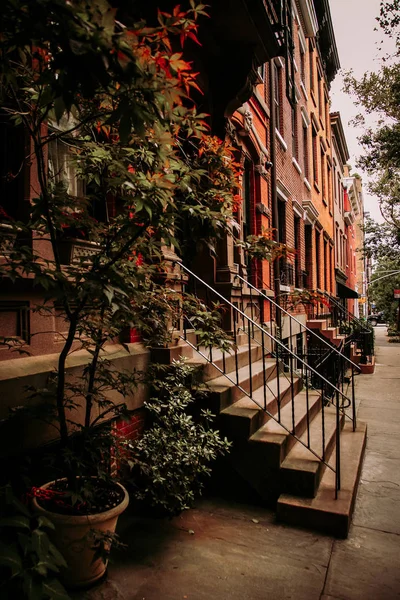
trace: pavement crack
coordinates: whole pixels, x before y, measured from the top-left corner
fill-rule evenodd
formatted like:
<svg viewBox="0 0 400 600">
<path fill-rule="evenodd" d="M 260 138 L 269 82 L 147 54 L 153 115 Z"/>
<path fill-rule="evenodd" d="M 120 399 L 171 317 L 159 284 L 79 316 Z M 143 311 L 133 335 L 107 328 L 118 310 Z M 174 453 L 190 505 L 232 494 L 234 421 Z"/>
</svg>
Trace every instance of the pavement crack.
<svg viewBox="0 0 400 600">
<path fill-rule="evenodd" d="M 390 484 L 395 486 L 400 487 L 400 484 L 387 480 L 368 480 L 364 478 L 362 478 L 361 481 L 363 483 L 369 483 Z"/>
<path fill-rule="evenodd" d="M 325 593 L 325 589 L 326 587 L 329 570 L 333 554 L 334 547 L 336 542 L 337 541 L 333 540 L 331 545 L 328 562 L 326 567 L 326 571 L 324 580 L 320 596 L 320 600 Z"/>
<path fill-rule="evenodd" d="M 395 536 L 400 537 L 400 533 L 378 528 L 354 523 L 355 526 L 360 528 L 361 529 L 366 529 L 372 531 L 381 532 L 379 533 L 389 534 Z"/>
</svg>

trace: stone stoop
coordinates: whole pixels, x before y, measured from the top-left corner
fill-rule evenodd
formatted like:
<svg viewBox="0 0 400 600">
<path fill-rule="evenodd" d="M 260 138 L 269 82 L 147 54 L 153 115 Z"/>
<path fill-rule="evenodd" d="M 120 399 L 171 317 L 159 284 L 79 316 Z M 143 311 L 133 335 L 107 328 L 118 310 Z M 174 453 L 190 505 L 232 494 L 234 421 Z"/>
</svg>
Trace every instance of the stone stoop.
<svg viewBox="0 0 400 600">
<path fill-rule="evenodd" d="M 339 328 L 328 326 L 327 319 L 314 319 L 307 321 L 307 327 L 315 331 L 329 342 L 337 347 L 339 347 L 344 340 L 345 340 L 347 336 L 339 333 Z"/>
<path fill-rule="evenodd" d="M 335 499 L 335 473 L 326 467 L 317 492 L 314 498 L 304 498 L 288 494 L 283 494 L 279 497 L 277 505 L 277 519 L 282 522 L 324 532 L 340 538 L 346 538 L 348 533 L 354 508 L 365 450 L 367 434 L 367 423 L 358 422 L 357 430 L 353 433 L 351 423 L 346 423 L 341 435 L 341 488 L 338 493 L 337 499 Z M 335 453 L 332 453 L 329 463 L 335 465 Z"/>
<path fill-rule="evenodd" d="M 231 479 L 229 489 L 233 494 L 243 486 L 250 490 L 254 500 L 277 507 L 279 520 L 329 532 L 340 537 L 347 535 L 357 486 L 354 482 L 358 477 L 363 455 L 358 446 L 365 446 L 365 429 L 361 424 L 355 434 L 349 430 L 344 414 L 340 415 L 342 462 L 342 489 L 339 499 L 335 501 L 334 475 L 318 457 L 324 453 L 326 462 L 333 465 L 335 457 L 337 411 L 332 405 L 323 406 L 320 392 L 316 390 L 304 390 L 302 378 L 294 376 L 292 385 L 289 375 L 276 365 L 275 359 L 262 357 L 260 345 L 255 344 L 249 349 L 248 345 L 238 346 L 237 357 L 225 355 L 226 376 L 195 352 L 188 362 L 202 369 L 203 377 L 202 387 L 206 394 L 206 403 L 218 416 L 218 425 L 222 434 L 232 441 L 233 445 L 229 456 L 225 458 L 218 476 L 221 480 L 226 472 Z M 222 353 L 216 349 L 212 354 L 214 363 L 222 370 L 223 366 Z M 250 389 L 250 377 L 252 381 L 252 398 L 246 394 Z M 325 436 L 322 435 L 322 423 L 325 423 Z M 349 459 L 347 450 L 348 446 L 353 454 Z M 251 355 L 251 371 L 247 363 Z M 264 380 L 267 384 L 264 393 Z M 331 513 L 339 515 L 332 518 Z"/>
</svg>

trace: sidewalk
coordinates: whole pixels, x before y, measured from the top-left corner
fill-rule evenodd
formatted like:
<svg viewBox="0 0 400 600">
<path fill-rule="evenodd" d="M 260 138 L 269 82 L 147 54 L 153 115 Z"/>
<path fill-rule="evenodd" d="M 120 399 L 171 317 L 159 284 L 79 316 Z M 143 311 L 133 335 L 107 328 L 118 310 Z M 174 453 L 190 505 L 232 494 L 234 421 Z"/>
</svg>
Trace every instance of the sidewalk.
<svg viewBox="0 0 400 600">
<path fill-rule="evenodd" d="M 368 422 L 368 443 L 353 521 L 348 540 L 336 540 L 331 537 L 276 524 L 273 513 L 265 509 L 206 499 L 199 502 L 196 508 L 170 521 L 138 518 L 129 514 L 123 519 L 121 536 L 129 548 L 115 557 L 115 564 L 110 565 L 107 582 L 89 591 L 75 596 L 79 600 L 276 600 L 288 599 L 299 600 L 389 600 L 400 597 L 400 345 L 386 343 L 386 327 L 377 326 L 376 331 L 376 374 L 357 377 L 358 419 Z"/>
</svg>

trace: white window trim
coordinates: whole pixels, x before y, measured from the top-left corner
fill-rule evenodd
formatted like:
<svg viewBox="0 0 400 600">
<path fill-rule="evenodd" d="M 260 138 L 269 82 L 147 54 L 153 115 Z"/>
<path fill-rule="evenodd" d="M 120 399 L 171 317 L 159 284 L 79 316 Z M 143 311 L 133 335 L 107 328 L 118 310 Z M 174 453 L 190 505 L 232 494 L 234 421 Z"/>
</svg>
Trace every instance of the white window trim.
<svg viewBox="0 0 400 600">
<path fill-rule="evenodd" d="M 302 174 L 302 170 L 300 166 L 295 157 L 292 157 L 292 163 L 300 175 Z"/>
<path fill-rule="evenodd" d="M 280 143 L 284 151 L 286 152 L 288 147 L 287 144 L 281 134 L 278 129 L 275 129 L 275 132 L 276 136 Z"/>
</svg>

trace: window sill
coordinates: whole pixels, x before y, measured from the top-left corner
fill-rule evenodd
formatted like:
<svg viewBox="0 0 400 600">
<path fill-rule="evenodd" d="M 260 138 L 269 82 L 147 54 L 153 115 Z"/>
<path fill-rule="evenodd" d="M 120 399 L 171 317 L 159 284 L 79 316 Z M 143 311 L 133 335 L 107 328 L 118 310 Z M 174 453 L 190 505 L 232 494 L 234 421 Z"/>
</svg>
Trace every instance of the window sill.
<svg viewBox="0 0 400 600">
<path fill-rule="evenodd" d="M 302 174 L 302 171 L 300 166 L 296 159 L 297 158 L 292 157 L 292 163 L 300 175 Z"/>
<path fill-rule="evenodd" d="M 305 85 L 303 81 L 300 82 L 300 87 L 302 91 L 303 95 L 304 96 L 306 100 L 308 100 L 308 96 L 307 91 L 305 87 Z"/>
<path fill-rule="evenodd" d="M 304 179 L 304 183 L 308 190 L 311 191 L 311 185 L 306 177 Z"/>
<path fill-rule="evenodd" d="M 314 183 L 314 187 L 320 195 L 321 191 L 317 182 L 315 180 Z"/>
<path fill-rule="evenodd" d="M 287 147 L 288 147 L 279 130 L 277 129 L 275 129 L 276 138 L 278 139 L 282 147 L 285 152 L 287 151 Z"/>
<path fill-rule="evenodd" d="M 317 105 L 317 104 L 313 89 L 310 89 L 310 93 L 313 103 L 316 109 Z"/>
<path fill-rule="evenodd" d="M 324 205 L 327 206 L 328 206 L 328 202 L 327 201 L 323 196 L 322 200 Z"/>
<path fill-rule="evenodd" d="M 290 293 L 292 291 L 291 287 L 283 284 L 280 284 L 279 288 L 280 290 L 280 292 L 286 292 Z"/>
</svg>

